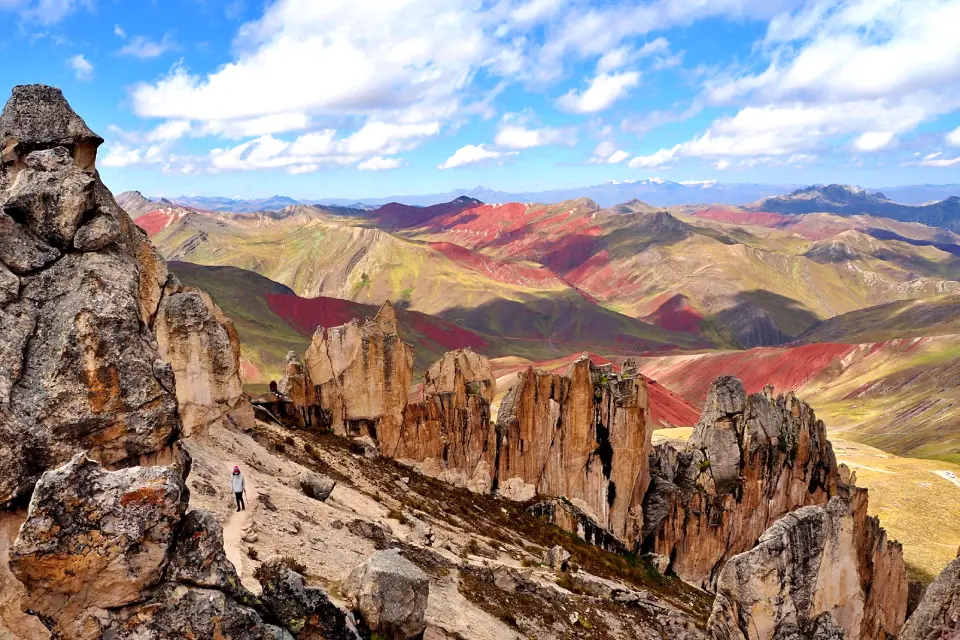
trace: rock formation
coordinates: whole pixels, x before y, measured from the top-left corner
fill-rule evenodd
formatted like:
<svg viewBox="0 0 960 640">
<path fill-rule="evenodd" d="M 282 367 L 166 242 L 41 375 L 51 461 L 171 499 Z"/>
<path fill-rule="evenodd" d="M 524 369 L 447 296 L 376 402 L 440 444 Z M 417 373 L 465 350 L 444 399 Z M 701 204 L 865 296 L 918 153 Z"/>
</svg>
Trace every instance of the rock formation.
<svg viewBox="0 0 960 640">
<path fill-rule="evenodd" d="M 917 608 L 907 621 L 900 634 L 900 640 L 949 640 L 960 638 L 960 556 L 946 567 L 927 588 Z"/>
<path fill-rule="evenodd" d="M 319 410 L 314 385 L 299 356 L 293 351 L 289 351 L 285 359 L 284 374 L 277 386 L 277 392 L 290 401 L 294 412 L 291 417 L 297 426 L 302 427 L 311 426 L 322 415 Z"/>
<path fill-rule="evenodd" d="M 812 409 L 789 393 L 774 398 L 771 388 L 748 397 L 739 379 L 722 376 L 711 385 L 702 415 L 689 442 L 681 449 L 669 442 L 656 447 L 651 458 L 652 483 L 644 501 L 645 522 L 642 550 L 670 558 L 670 569 L 686 580 L 712 590 L 724 561 L 753 547 L 763 532 L 784 515 L 803 506 L 826 503 L 832 495 L 849 495 L 849 489 L 841 482 L 836 461 L 822 421 L 817 420 Z"/>
<path fill-rule="evenodd" d="M 15 632 L 26 637 L 44 637 L 37 618 L 18 613 L 23 598 L 44 615 L 43 624 L 80 638 L 98 623 L 102 611 L 118 609 L 136 601 L 162 577 L 173 535 L 186 507 L 185 487 L 168 470 L 141 470 L 136 478 L 105 476 L 79 494 L 47 488 L 30 502 L 39 519 L 30 519 L 23 508 L 42 474 L 67 462 L 82 452 L 110 469 L 179 459 L 176 438 L 223 416 L 244 416 L 237 365 L 239 344 L 229 322 L 204 293 L 183 287 L 168 274 L 166 265 L 101 182 L 94 163 L 101 140 L 69 106 L 58 89 L 35 85 L 16 87 L 0 118 L 0 467 L 0 502 L 7 508 L 0 533 L 0 555 L 10 560 L 27 584 L 6 590 L 0 600 L 0 636 Z M 148 519 L 129 523 L 121 533 L 108 517 L 101 531 L 94 523 L 108 507 L 116 517 L 127 512 L 114 501 L 124 481 L 157 499 L 132 515 Z M 0 585 L 15 584 L 5 560 L 0 568 Z M 106 535 L 122 535 L 114 547 L 98 547 Z M 11 550 L 10 531 L 25 519 L 20 536 Z M 190 598 L 190 594 L 171 587 L 169 598 Z M 55 529 L 57 524 L 75 527 L 80 539 L 71 538 L 72 531 Z M 91 518 L 85 523 L 69 518 L 82 512 Z M 78 474 L 88 463 L 70 462 Z M 67 503 L 46 502 L 53 495 Z"/>
<path fill-rule="evenodd" d="M 804 507 L 783 517 L 762 535 L 756 548 L 732 558 L 725 564 L 718 581 L 716 598 L 708 627 L 714 640 L 770 640 L 782 638 L 807 638 L 815 640 L 884 640 L 897 637 L 906 613 L 907 579 L 900 545 L 887 539 L 877 520 L 866 515 L 865 492 L 851 502 L 837 496 L 824 505 Z"/>
<path fill-rule="evenodd" d="M 240 347 L 239 338 L 233 325 L 205 291 L 182 285 L 170 274 L 154 323 L 160 357 L 173 367 L 184 436 L 202 433 L 215 423 L 224 426 L 232 424 L 242 428 L 252 428 L 254 419 L 252 408 L 244 396 L 240 373 Z"/>
<path fill-rule="evenodd" d="M 414 357 L 412 347 L 401 341 L 398 330 L 396 313 L 392 305 L 387 301 L 375 318 L 362 324 L 356 319 L 344 325 L 328 329 L 319 327 L 305 355 L 306 369 L 317 394 L 317 400 L 322 416 L 322 425 L 331 427 L 337 434 L 355 436 L 369 435 L 387 449 L 394 449 L 399 441 L 404 409 L 411 380 Z"/>
<path fill-rule="evenodd" d="M 263 623 L 254 597 L 241 586 L 233 566 L 226 560 L 219 524 L 209 514 L 194 512 L 186 515 L 189 492 L 177 467 L 140 467 L 110 472 L 80 453 L 64 466 L 44 474 L 38 483 L 29 511 L 11 554 L 10 568 L 26 588 L 25 606 L 36 613 L 56 638 L 73 639 L 117 638 L 158 639 L 172 637 L 283 638 L 283 630 Z"/>
<path fill-rule="evenodd" d="M 489 493 L 492 486 L 496 444 L 495 433 L 491 421 L 490 404 L 496 393 L 496 383 L 487 358 L 467 349 L 447 353 L 425 373 L 423 387 L 424 399 L 405 406 L 400 436 L 393 449 L 381 442 L 381 452 L 394 458 L 413 461 L 421 472 L 480 493 Z"/>
<path fill-rule="evenodd" d="M 648 459 L 651 449 L 652 430 L 647 421 L 649 410 L 645 380 L 636 375 L 636 368 L 630 361 L 623 365 L 624 376 L 615 374 L 611 365 L 595 366 L 587 356 L 572 363 L 563 376 L 532 369 L 520 373 L 517 383 L 503 398 L 497 422 L 497 487 L 503 496 L 524 499 L 540 494 L 566 497 L 611 531 L 617 538 L 631 545 L 638 543 L 643 522 L 642 501 L 649 483 Z"/>
<path fill-rule="evenodd" d="M 426 574 L 400 554 L 397 549 L 377 552 L 353 570 L 342 587 L 345 596 L 350 599 L 366 624 L 370 629 L 388 640 L 406 640 L 421 636 L 426 627 L 424 617 L 429 594 L 429 581 Z"/>
</svg>

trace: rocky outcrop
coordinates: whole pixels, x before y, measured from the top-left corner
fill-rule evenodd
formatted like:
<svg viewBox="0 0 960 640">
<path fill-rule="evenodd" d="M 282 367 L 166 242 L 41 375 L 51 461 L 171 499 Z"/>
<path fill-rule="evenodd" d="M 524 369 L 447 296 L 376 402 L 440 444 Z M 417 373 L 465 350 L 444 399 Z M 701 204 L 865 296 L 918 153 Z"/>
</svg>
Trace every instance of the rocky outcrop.
<svg viewBox="0 0 960 640">
<path fill-rule="evenodd" d="M 721 572 L 717 586 L 717 596 L 707 627 L 715 640 L 762 640 L 778 638 L 808 638 L 814 640 L 884 640 L 897 637 L 906 613 L 907 580 L 900 544 L 887 540 L 876 519 L 866 516 L 865 492 L 850 502 L 843 498 L 834 498 L 826 505 L 804 507 L 783 517 L 762 535 L 756 548 L 729 559 Z"/>
<path fill-rule="evenodd" d="M 318 404 L 314 385 L 299 356 L 293 350 L 286 354 L 284 369 L 284 373 L 277 386 L 277 392 L 290 401 L 293 411 L 291 417 L 296 425 L 301 428 L 313 425 L 321 415 Z"/>
<path fill-rule="evenodd" d="M 596 366 L 586 356 L 572 364 L 562 376 L 532 369 L 520 373 L 517 383 L 503 398 L 497 422 L 497 489 L 507 497 L 529 498 L 536 494 L 563 496 L 575 502 L 580 500 L 594 517 L 618 538 L 631 545 L 638 544 L 643 520 L 642 501 L 649 482 L 648 460 L 651 449 L 652 430 L 647 421 L 649 411 L 646 385 L 631 362 L 624 363 L 624 375 L 615 374 L 611 365 Z"/>
<path fill-rule="evenodd" d="M 492 486 L 496 444 L 495 433 L 491 420 L 490 404 L 496 392 L 496 383 L 487 358 L 467 349 L 447 353 L 424 374 L 423 400 L 406 405 L 399 438 L 391 449 L 387 443 L 381 443 L 381 452 L 395 458 L 414 462 L 421 472 L 480 493 L 489 493 Z"/>
<path fill-rule="evenodd" d="M 739 379 L 722 376 L 711 385 L 702 415 L 689 442 L 681 449 L 674 442 L 658 445 L 651 456 L 651 485 L 644 501 L 643 551 L 670 558 L 669 569 L 686 580 L 712 590 L 723 564 L 731 557 L 752 548 L 765 530 L 785 514 L 804 506 L 826 503 L 833 495 L 849 495 L 849 488 L 842 482 L 823 422 L 817 419 L 812 409 L 789 393 L 774 397 L 771 387 L 748 397 Z"/>
<path fill-rule="evenodd" d="M 170 274 L 154 323 L 160 357 L 173 367 L 184 436 L 203 433 L 212 425 L 228 426 L 232 425 L 243 429 L 252 428 L 254 419 L 252 407 L 244 394 L 240 373 L 240 340 L 233 324 L 205 291 L 182 285 Z"/>
<path fill-rule="evenodd" d="M 590 544 L 615 553 L 623 553 L 628 550 L 625 544 L 613 534 L 592 515 L 585 510 L 586 505 L 581 502 L 580 508 L 567 498 L 552 498 L 535 503 L 526 509 L 528 513 L 564 530 L 573 533 Z"/>
<path fill-rule="evenodd" d="M 299 640 L 361 640 L 353 614 L 334 604 L 327 593 L 321 589 L 309 586 L 301 575 L 289 567 L 282 557 L 274 556 L 265 561 L 258 570 L 258 578 L 263 588 L 261 596 L 264 607 Z"/>
<path fill-rule="evenodd" d="M 316 402 L 320 410 L 319 423 L 342 435 L 357 436 L 369 435 L 388 450 L 395 449 L 400 438 L 403 412 L 412 378 L 414 350 L 400 339 L 395 308 L 387 301 L 375 318 L 362 324 L 355 319 L 344 325 L 327 329 L 319 326 L 305 355 L 306 370 L 317 394 Z"/>
<path fill-rule="evenodd" d="M 367 626 L 379 635 L 390 640 L 405 640 L 417 637 L 424 632 L 426 625 L 424 616 L 429 595 L 429 581 L 426 574 L 400 554 L 397 549 L 377 552 L 353 570 L 341 588 L 345 596 L 349 598 Z"/>
<path fill-rule="evenodd" d="M 900 640 L 947 640 L 960 637 L 960 556 L 941 572 L 927 588 L 917 608 L 907 621 L 900 634 Z"/>
<path fill-rule="evenodd" d="M 16 87 L 0 118 L 0 238 L 0 408 L 0 463 L 6 471 L 0 478 L 0 503 L 28 495 L 41 471 L 64 462 L 81 450 L 106 464 L 120 466 L 136 463 L 169 448 L 181 429 L 172 368 L 159 357 L 157 342 L 151 330 L 167 278 L 166 266 L 101 183 L 93 164 L 100 141 L 71 109 L 58 89 L 36 85 Z"/>
</svg>

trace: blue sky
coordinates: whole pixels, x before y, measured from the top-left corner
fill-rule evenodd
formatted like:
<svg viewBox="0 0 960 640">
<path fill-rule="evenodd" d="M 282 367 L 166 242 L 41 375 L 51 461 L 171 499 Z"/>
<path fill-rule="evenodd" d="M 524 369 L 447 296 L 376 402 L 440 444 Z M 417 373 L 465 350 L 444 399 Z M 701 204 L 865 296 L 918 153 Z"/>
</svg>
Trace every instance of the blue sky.
<svg viewBox="0 0 960 640">
<path fill-rule="evenodd" d="M 106 140 L 98 161 L 105 182 L 115 191 L 137 189 L 149 195 L 216 195 L 254 198 L 279 193 L 299 198 L 366 197 L 435 192 L 482 185 L 502 190 L 537 190 L 652 177 L 678 181 L 767 182 L 843 182 L 878 187 L 903 183 L 960 183 L 960 0 L 660 0 L 626 2 L 569 0 L 297 0 L 0 0 L 0 20 L 8 35 L 0 46 L 2 86 L 38 82 L 60 86 L 76 109 Z"/>
</svg>

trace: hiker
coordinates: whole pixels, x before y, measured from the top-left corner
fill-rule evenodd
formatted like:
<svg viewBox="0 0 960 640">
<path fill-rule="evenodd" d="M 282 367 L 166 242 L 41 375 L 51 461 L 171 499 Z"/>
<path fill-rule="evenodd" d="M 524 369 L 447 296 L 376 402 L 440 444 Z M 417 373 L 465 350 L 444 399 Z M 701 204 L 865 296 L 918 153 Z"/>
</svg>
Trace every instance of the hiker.
<svg viewBox="0 0 960 640">
<path fill-rule="evenodd" d="M 236 498 L 237 507 L 237 511 L 245 510 L 245 504 L 244 500 L 245 486 L 244 477 L 240 471 L 239 466 L 234 466 L 231 482 L 231 486 Z"/>
</svg>

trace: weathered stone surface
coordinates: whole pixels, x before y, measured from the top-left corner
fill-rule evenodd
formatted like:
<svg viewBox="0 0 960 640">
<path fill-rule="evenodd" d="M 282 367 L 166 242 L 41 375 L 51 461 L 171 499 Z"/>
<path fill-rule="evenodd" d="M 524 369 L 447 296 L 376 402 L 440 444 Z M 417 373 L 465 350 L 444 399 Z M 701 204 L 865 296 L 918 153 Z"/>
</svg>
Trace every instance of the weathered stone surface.
<svg viewBox="0 0 960 640">
<path fill-rule="evenodd" d="M 30 232 L 43 242 L 62 250 L 72 248 L 74 237 L 85 215 L 94 210 L 94 176 L 76 166 L 67 148 L 62 146 L 32 152 L 23 159 L 25 166 L 17 174 L 7 193 L 3 208 L 4 212 L 15 220 L 22 221 Z"/>
<path fill-rule="evenodd" d="M 711 590 L 726 559 L 752 548 L 764 531 L 785 514 L 803 506 L 826 503 L 833 495 L 850 495 L 850 489 L 840 481 L 837 465 L 822 422 L 817 420 L 811 408 L 788 393 L 774 399 L 771 389 L 747 397 L 740 381 L 730 376 L 717 379 L 711 386 L 703 412 L 691 438 L 683 450 L 672 443 L 658 444 L 650 458 L 652 482 L 644 501 L 645 522 L 642 550 L 671 558 L 670 569 L 684 579 Z"/>
<path fill-rule="evenodd" d="M 80 251 L 98 251 L 117 241 L 120 237 L 121 232 L 119 224 L 115 218 L 105 215 L 98 215 L 81 227 L 74 236 L 74 247 Z"/>
<path fill-rule="evenodd" d="M 404 640 L 415 637 L 426 629 L 424 617 L 429 595 L 429 580 L 421 570 L 403 557 L 396 549 L 377 552 L 353 570 L 341 587 L 346 597 L 350 599 L 366 625 L 373 631 L 389 639 Z"/>
<path fill-rule="evenodd" d="M 582 501 L 604 526 L 625 543 L 632 545 L 638 542 L 643 521 L 642 500 L 649 483 L 648 459 L 651 448 L 652 428 L 647 424 L 648 404 L 645 381 L 638 377 L 625 377 L 615 374 L 610 365 L 596 366 L 585 356 L 572 364 L 563 376 L 532 369 L 520 373 L 517 385 L 508 391 L 501 404 L 497 425 L 499 467 L 496 473 L 501 495 L 510 482 L 532 486 L 538 494 L 559 496 Z M 511 494 L 521 493 L 514 486 Z"/>
<path fill-rule="evenodd" d="M 616 537 L 590 513 L 565 498 L 554 498 L 539 502 L 528 507 L 527 511 L 532 515 L 569 532 L 576 533 L 580 538 L 589 543 L 612 552 L 621 553 L 627 551 L 626 545 Z"/>
<path fill-rule="evenodd" d="M 469 394 L 482 396 L 488 403 L 492 403 L 496 393 L 496 380 L 494 376 L 488 359 L 484 356 L 477 354 L 469 348 L 465 348 L 445 353 L 442 358 L 431 366 L 424 376 L 424 395 L 435 394 L 456 393 L 458 383 L 456 378 L 460 377 L 467 388 Z"/>
<path fill-rule="evenodd" d="M 2 278 L 4 303 L 0 303 L 0 435 L 0 460 L 7 471 L 0 479 L 0 502 L 6 503 L 28 492 L 44 470 L 62 464 L 80 450 L 107 465 L 126 466 L 166 453 L 180 429 L 172 370 L 160 360 L 151 325 L 167 270 L 146 239 L 115 203 L 95 172 L 94 159 L 100 140 L 69 107 L 59 90 L 40 86 L 16 87 L 0 118 L 0 209 L 0 261 L 21 278 L 15 291 L 11 278 Z M 75 244 L 89 250 L 78 253 Z M 84 222 L 88 230 L 78 234 Z"/>
<path fill-rule="evenodd" d="M 331 478 L 313 472 L 305 471 L 299 475 L 298 480 L 299 485 L 304 494 L 314 499 L 321 501 L 325 501 L 329 497 L 337 483 Z"/>
<path fill-rule="evenodd" d="M 717 595 L 708 626 L 714 640 L 753 640 L 805 638 L 816 640 L 884 640 L 897 637 L 905 616 L 907 583 L 900 545 L 888 540 L 875 519 L 866 516 L 866 500 L 857 497 L 852 504 L 842 498 L 834 498 L 826 505 L 804 507 L 783 517 L 764 533 L 755 549 L 731 558 L 723 568 L 717 586 Z"/>
<path fill-rule="evenodd" d="M 7 640 L 47 640 L 51 635 L 37 617 L 24 613 L 21 602 L 24 592 L 24 587 L 9 569 L 10 551 L 21 525 L 26 517 L 26 509 L 13 512 L 0 512 L 0 638 Z"/>
<path fill-rule="evenodd" d="M 161 467 L 143 467 L 110 473 L 81 453 L 64 466 L 45 473 L 36 487 L 27 518 L 12 549 L 10 565 L 13 572 L 26 588 L 25 604 L 45 620 L 52 619 L 51 630 L 67 637 L 91 637 L 103 610 L 123 606 L 138 601 L 161 579 L 178 524 L 186 509 L 188 490 L 177 471 Z"/>
<path fill-rule="evenodd" d="M 176 542 L 169 557 L 169 564 L 165 576 L 166 580 L 197 587 L 216 589 L 225 593 L 241 603 L 248 605 L 255 603 L 255 597 L 243 587 L 232 563 L 227 559 L 224 548 L 222 527 L 210 511 L 192 510 L 186 514 L 181 523 Z"/>
<path fill-rule="evenodd" d="M 261 596 L 264 605 L 276 619 L 292 632 L 295 637 L 302 640 L 359 640 L 360 636 L 352 613 L 344 610 L 334 604 L 326 592 L 319 588 L 308 586 L 302 576 L 288 567 L 281 557 L 275 556 L 266 560 L 257 573 L 263 589 Z"/>
<path fill-rule="evenodd" d="M 960 556 L 945 568 L 927 588 L 917 608 L 909 618 L 901 631 L 900 640 L 949 640 L 960 637 Z"/>
<path fill-rule="evenodd" d="M 176 393 L 185 436 L 203 433 L 213 425 L 228 426 L 232 424 L 242 428 L 253 427 L 252 408 L 244 395 L 240 372 L 240 349 L 239 338 L 233 324 L 205 292 L 195 288 L 182 285 L 171 275 L 165 293 L 159 305 L 154 325 L 160 357 L 172 366 L 176 381 Z"/>
<path fill-rule="evenodd" d="M 285 629 L 267 624 L 254 609 L 241 605 L 222 592 L 214 589 L 197 588 L 175 583 L 165 583 L 154 591 L 150 600 L 143 604 L 126 607 L 110 613 L 103 621 L 103 635 L 91 637 L 114 638 L 118 640 L 165 640 L 174 638 L 182 640 L 291 640 L 292 636 Z"/>
<path fill-rule="evenodd" d="M 353 436 L 369 435 L 379 442 L 382 451 L 395 450 L 400 437 L 404 409 L 411 380 L 414 355 L 412 347 L 401 341 L 398 331 L 396 313 L 392 305 L 386 301 L 375 318 L 362 324 L 356 319 L 344 325 L 327 329 L 319 327 L 305 355 L 306 370 L 316 390 L 319 412 L 309 422 L 331 427 L 337 434 Z"/>
<path fill-rule="evenodd" d="M 490 399 L 496 388 L 488 359 L 469 350 L 461 350 L 448 353 L 425 373 L 424 400 L 406 405 L 403 414 L 403 424 L 395 448 L 390 449 L 381 444 L 381 452 L 392 457 L 416 462 L 420 471 L 458 486 L 488 494 L 493 482 L 492 467 L 495 462 L 495 431 L 490 419 Z"/>
<path fill-rule="evenodd" d="M 37 270 L 59 257 L 60 252 L 36 239 L 21 225 L 17 223 L 6 213 L 0 213 L 0 260 L 16 274 L 25 274 Z"/>
<path fill-rule="evenodd" d="M 543 560 L 546 565 L 558 570 L 564 569 L 571 557 L 571 554 L 562 547 L 557 545 L 545 552 Z"/>
<path fill-rule="evenodd" d="M 315 420 L 315 417 L 321 415 L 317 410 L 317 395 L 314 385 L 299 356 L 293 351 L 289 351 L 285 359 L 284 374 L 278 383 L 278 392 L 291 400 L 295 410 L 293 417 L 296 425 L 300 427 L 311 426 Z"/>
<path fill-rule="evenodd" d="M 64 147 L 69 150 L 77 165 L 92 172 L 97 148 L 103 142 L 69 106 L 59 89 L 42 85 L 25 85 L 14 87 L 11 97 L 0 116 L 0 138 L 3 164 L 15 164 L 18 158 L 25 156 L 33 150 Z"/>
</svg>

